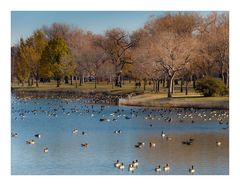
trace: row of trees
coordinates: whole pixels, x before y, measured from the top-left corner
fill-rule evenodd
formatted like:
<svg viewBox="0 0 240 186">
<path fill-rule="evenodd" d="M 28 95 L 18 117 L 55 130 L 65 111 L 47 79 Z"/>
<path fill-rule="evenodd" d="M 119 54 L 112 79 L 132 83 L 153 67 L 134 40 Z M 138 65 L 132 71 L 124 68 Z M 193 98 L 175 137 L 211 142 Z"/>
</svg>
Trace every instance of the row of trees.
<svg viewBox="0 0 240 186">
<path fill-rule="evenodd" d="M 189 81 L 198 79 L 205 76 L 221 78 L 228 87 L 229 71 L 229 19 L 227 13 L 212 13 L 208 16 L 202 16 L 198 13 L 183 13 L 167 14 L 160 17 L 153 17 L 148 20 L 143 27 L 130 34 L 124 30 L 117 28 L 106 31 L 104 35 L 99 35 L 76 28 L 68 25 L 55 23 L 49 27 L 44 27 L 34 32 L 33 35 L 25 40 L 20 39 L 20 42 L 12 47 L 12 79 L 16 78 L 20 82 L 28 81 L 30 85 L 34 79 L 37 87 L 40 79 L 44 81 L 54 78 L 57 82 L 57 88 L 63 78 L 66 82 L 75 80 L 76 87 L 84 83 L 84 77 L 94 77 L 95 81 L 95 89 L 97 81 L 104 80 L 111 82 L 116 86 L 122 87 L 123 76 L 144 82 L 144 88 L 148 80 L 152 81 L 155 87 L 155 91 L 159 91 L 160 86 L 160 82 L 167 83 L 169 98 L 174 92 L 174 81 L 180 81 L 182 86 L 184 80 L 187 86 Z"/>
</svg>

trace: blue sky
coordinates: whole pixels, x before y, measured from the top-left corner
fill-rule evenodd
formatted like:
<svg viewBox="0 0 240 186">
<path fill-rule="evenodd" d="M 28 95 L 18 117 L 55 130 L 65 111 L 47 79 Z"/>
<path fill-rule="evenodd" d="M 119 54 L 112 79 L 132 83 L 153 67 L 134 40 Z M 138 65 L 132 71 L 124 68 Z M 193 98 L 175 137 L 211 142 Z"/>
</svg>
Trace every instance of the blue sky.
<svg viewBox="0 0 240 186">
<path fill-rule="evenodd" d="M 63 23 L 79 27 L 80 29 L 91 31 L 95 33 L 103 33 L 108 29 L 112 28 L 119 27 L 126 30 L 130 32 L 134 30 L 143 26 L 150 16 L 157 16 L 162 15 L 167 12 L 159 11 L 116 11 L 82 11 L 76 12 L 78 11 L 11 11 L 11 45 L 18 43 L 21 37 L 25 38 L 31 35 L 35 29 L 41 28 L 43 25 L 50 26 L 53 22 Z"/>
</svg>

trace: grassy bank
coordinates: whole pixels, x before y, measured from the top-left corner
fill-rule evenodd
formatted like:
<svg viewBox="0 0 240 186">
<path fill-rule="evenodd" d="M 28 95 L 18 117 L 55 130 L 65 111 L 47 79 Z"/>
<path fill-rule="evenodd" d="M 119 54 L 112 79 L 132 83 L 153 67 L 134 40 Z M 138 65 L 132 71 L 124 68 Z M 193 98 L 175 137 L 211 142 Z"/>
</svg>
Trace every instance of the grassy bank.
<svg viewBox="0 0 240 186">
<path fill-rule="evenodd" d="M 152 85 L 147 85 L 144 92 L 143 87 L 137 88 L 136 89 L 135 84 L 132 80 L 132 82 L 125 82 L 122 88 L 117 87 L 113 87 L 112 84 L 108 84 L 105 82 L 97 84 L 97 88 L 95 88 L 94 82 L 88 82 L 83 85 L 76 88 L 74 82 L 73 85 L 67 84 L 63 84 L 57 88 L 55 82 L 47 83 L 41 83 L 39 87 L 31 86 L 25 86 L 23 87 L 13 83 L 12 86 L 12 91 L 22 95 L 20 96 L 49 96 L 53 97 L 60 96 L 72 96 L 85 97 L 91 94 L 91 98 L 95 98 L 99 103 L 101 99 L 111 99 L 112 96 L 118 100 L 119 105 L 134 106 L 159 107 L 185 107 L 204 108 L 229 109 L 229 97 L 204 97 L 198 93 L 197 94 L 191 86 L 189 88 L 189 94 L 186 96 L 184 92 L 182 94 L 180 91 L 180 87 L 175 85 L 175 92 L 173 98 L 168 98 L 166 93 L 167 89 L 161 87 L 160 93 L 156 93 L 152 92 Z"/>
<path fill-rule="evenodd" d="M 227 97 L 204 97 L 200 95 L 196 94 L 193 93 L 187 96 L 184 95 L 179 93 L 175 94 L 173 98 L 168 98 L 167 99 L 166 94 L 151 94 L 147 93 L 147 94 L 135 96 L 127 98 L 120 99 L 119 102 L 120 105 L 135 106 L 159 107 L 177 107 L 186 108 L 190 107 L 197 108 L 204 108 L 225 109 L 229 109 L 229 98 Z"/>
</svg>

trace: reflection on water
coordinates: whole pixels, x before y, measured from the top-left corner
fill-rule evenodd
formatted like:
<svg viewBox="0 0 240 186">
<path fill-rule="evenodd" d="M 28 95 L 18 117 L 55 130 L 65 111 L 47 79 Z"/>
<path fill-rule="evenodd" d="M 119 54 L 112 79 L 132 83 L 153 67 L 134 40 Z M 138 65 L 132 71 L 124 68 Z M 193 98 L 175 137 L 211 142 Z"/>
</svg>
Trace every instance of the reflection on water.
<svg viewBox="0 0 240 186">
<path fill-rule="evenodd" d="M 223 111 L 184 109 L 145 109 L 133 107 L 102 106 L 100 105 L 88 105 L 85 100 L 80 99 L 76 100 L 32 99 L 17 99 L 13 96 L 12 101 L 12 132 L 17 133 L 17 137 L 12 137 L 12 174 L 106 174 L 132 174 L 127 170 L 128 164 L 135 160 L 139 160 L 139 166 L 133 174 L 188 174 L 189 168 L 194 165 L 197 174 L 229 174 L 229 147 L 228 124 L 228 112 Z M 160 164 L 162 168 L 167 162 L 170 167 L 169 173 L 160 172 L 156 173 L 153 168 Z M 126 169 L 122 170 L 115 168 L 113 164 L 117 159 L 124 163 Z M 191 145 L 181 143 L 191 138 L 194 139 Z M 145 144 L 141 149 L 134 146 L 139 142 L 144 142 Z M 33 139 L 36 143 L 32 145 L 25 144 L 28 139 Z M 162 130 L 166 133 L 166 137 L 162 139 L 161 134 Z M 150 142 L 155 143 L 157 147 L 149 147 Z M 85 143 L 89 143 L 87 149 L 80 145 Z M 72 134 L 74 128 L 78 128 L 78 133 Z M 37 133 L 41 134 L 41 138 L 33 137 Z M 43 153 L 46 146 L 49 150 L 48 153 Z M 221 147 L 216 145 L 217 140 L 221 142 Z M 121 130 L 121 133 L 113 133 L 117 130 Z M 83 130 L 87 135 L 81 135 Z M 105 119 L 101 123 L 100 119 Z"/>
</svg>

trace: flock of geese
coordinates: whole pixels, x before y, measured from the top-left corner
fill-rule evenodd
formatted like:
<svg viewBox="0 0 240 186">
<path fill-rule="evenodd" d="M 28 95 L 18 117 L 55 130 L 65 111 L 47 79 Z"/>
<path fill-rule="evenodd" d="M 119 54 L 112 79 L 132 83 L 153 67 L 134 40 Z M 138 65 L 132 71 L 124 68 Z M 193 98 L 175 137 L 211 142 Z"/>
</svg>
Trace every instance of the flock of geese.
<svg viewBox="0 0 240 186">
<path fill-rule="evenodd" d="M 160 120 L 167 123 L 188 122 L 193 123 L 197 120 L 205 121 L 209 121 L 213 120 L 219 122 L 217 123 L 221 125 L 226 123 L 227 127 L 223 127 L 222 129 L 228 129 L 228 112 L 226 111 L 213 111 L 207 112 L 203 110 L 200 113 L 198 109 L 163 109 L 165 108 L 157 109 L 148 109 L 144 108 L 132 109 L 130 110 L 130 114 L 126 114 L 124 109 L 118 108 L 116 111 L 110 114 L 110 117 L 103 114 L 99 121 L 104 122 L 117 121 L 119 117 L 123 117 L 127 120 L 131 119 L 135 117 L 142 117 L 146 120 Z M 29 110 L 15 110 L 14 106 L 12 106 L 12 112 L 19 112 L 18 117 L 13 118 L 16 120 L 19 119 L 24 119 L 29 113 L 33 113 L 35 116 L 39 113 L 46 113 L 50 117 L 56 117 L 60 114 L 59 111 L 68 116 L 74 113 L 86 114 L 87 113 L 93 117 L 97 114 L 101 114 L 104 110 L 106 106 L 101 106 L 99 110 L 94 109 L 94 105 L 82 105 L 80 109 L 75 106 L 69 110 L 63 106 L 68 103 L 69 105 L 70 101 L 66 100 L 59 104 L 58 108 L 53 108 L 50 104 L 48 109 L 43 109 L 40 105 L 39 109 Z M 168 173 L 170 170 L 170 166 L 167 162 L 163 166 L 157 165 L 153 170 L 158 173 L 162 171 L 163 172 Z M 134 173 L 139 166 L 139 160 L 134 160 L 128 164 L 128 171 Z M 125 169 L 124 163 L 118 160 L 114 163 L 114 167 L 121 170 Z M 160 137 L 168 141 L 172 140 L 172 137 L 168 136 L 164 131 L 161 131 Z M 193 138 L 190 138 L 182 142 L 183 145 L 191 145 L 195 142 Z M 145 146 L 145 142 L 138 142 L 135 146 L 135 148 L 141 148 Z M 25 144 L 31 145 L 35 144 L 35 139 L 28 139 Z M 194 174 L 196 172 L 193 164 L 188 171 L 190 174 Z M 149 148 L 155 148 L 157 144 L 153 142 L 149 142 Z M 18 133 L 12 132 L 10 137 L 14 138 L 18 137 Z M 80 145 L 83 148 L 88 148 L 89 143 L 84 143 Z M 73 128 L 72 133 L 73 135 L 79 132 L 77 128 Z M 40 134 L 36 134 L 34 136 L 37 140 L 43 136 Z M 44 147 L 43 150 L 44 153 L 48 153 L 49 151 L 48 147 Z M 222 145 L 221 141 L 216 141 L 216 146 L 219 147 Z M 117 134 L 121 134 L 123 130 L 115 130 L 114 133 Z M 81 134 L 83 135 L 87 135 L 87 131 L 82 131 Z M 152 123 L 148 126 L 152 127 Z"/>
</svg>

